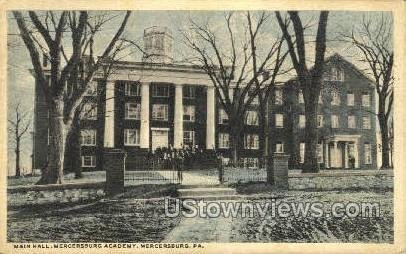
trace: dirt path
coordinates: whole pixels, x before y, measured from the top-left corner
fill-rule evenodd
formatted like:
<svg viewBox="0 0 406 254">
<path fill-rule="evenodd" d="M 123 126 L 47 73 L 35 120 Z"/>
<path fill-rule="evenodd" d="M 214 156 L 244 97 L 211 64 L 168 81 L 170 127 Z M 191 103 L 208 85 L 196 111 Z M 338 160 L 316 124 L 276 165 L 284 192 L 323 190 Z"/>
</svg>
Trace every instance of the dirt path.
<svg viewBox="0 0 406 254">
<path fill-rule="evenodd" d="M 232 217 L 226 218 L 222 216 L 216 218 L 203 218 L 199 217 L 191 218 L 187 218 L 183 217 L 179 225 L 172 230 L 165 238 L 163 242 L 213 242 L 222 243 L 230 241 L 230 237 L 232 221 Z"/>
</svg>

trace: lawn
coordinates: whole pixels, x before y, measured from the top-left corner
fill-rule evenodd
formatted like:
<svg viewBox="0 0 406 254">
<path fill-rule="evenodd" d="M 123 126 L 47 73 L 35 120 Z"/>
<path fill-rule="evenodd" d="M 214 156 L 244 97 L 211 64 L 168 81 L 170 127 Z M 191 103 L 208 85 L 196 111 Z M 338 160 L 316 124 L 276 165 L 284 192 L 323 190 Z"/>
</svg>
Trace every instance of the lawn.
<svg viewBox="0 0 406 254">
<path fill-rule="evenodd" d="M 234 218 L 230 242 L 348 242 L 383 243 L 393 243 L 394 239 L 393 225 L 394 221 L 393 212 L 393 190 L 381 190 L 379 191 L 336 191 L 314 192 L 299 192 L 289 191 L 278 201 L 295 202 L 322 202 L 326 204 L 331 204 L 335 202 L 378 202 L 380 205 L 381 216 L 376 218 L 363 218 L 359 217 L 351 218 L 343 218 L 323 217 L 319 218 L 309 217 L 298 217 L 290 216 L 286 218 L 267 216 L 263 218 L 259 216 L 252 218 Z M 252 202 L 264 203 L 270 199 L 255 199 Z"/>
<path fill-rule="evenodd" d="M 161 199 L 140 200 L 126 199 L 103 201 L 92 203 L 73 205 L 38 206 L 16 211 L 8 210 L 7 233 L 7 239 L 11 242 L 158 242 L 162 240 L 168 232 L 176 226 L 179 222 L 180 218 L 169 218 L 164 215 L 164 201 Z"/>
</svg>

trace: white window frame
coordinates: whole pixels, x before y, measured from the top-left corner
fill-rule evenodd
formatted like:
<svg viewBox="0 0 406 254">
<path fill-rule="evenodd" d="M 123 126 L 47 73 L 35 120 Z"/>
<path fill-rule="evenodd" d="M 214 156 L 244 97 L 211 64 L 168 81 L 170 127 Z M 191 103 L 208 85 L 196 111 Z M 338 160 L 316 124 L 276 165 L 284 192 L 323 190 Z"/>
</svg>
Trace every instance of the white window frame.
<svg viewBox="0 0 406 254">
<path fill-rule="evenodd" d="M 125 103 L 125 119 L 132 120 L 140 120 L 141 116 L 141 105 L 138 103 Z"/>
<path fill-rule="evenodd" d="M 82 155 L 81 158 L 81 167 L 92 168 L 96 167 L 96 156 L 94 155 Z M 86 158 L 90 158 L 90 165 L 87 165 L 85 164 Z"/>
<path fill-rule="evenodd" d="M 284 153 L 284 143 L 279 141 L 275 143 L 275 153 Z"/>
<path fill-rule="evenodd" d="M 355 104 L 355 96 L 353 92 L 348 92 L 347 95 L 347 106 L 354 106 Z"/>
<path fill-rule="evenodd" d="M 124 129 L 124 145 L 127 146 L 139 146 L 140 144 L 140 130 L 138 129 Z M 135 136 L 135 141 L 134 143 L 130 142 L 130 132 L 135 132 L 136 138 Z"/>
<path fill-rule="evenodd" d="M 338 128 L 339 128 L 339 116 L 337 115 L 331 115 L 331 127 L 335 129 Z"/>
<path fill-rule="evenodd" d="M 323 144 L 319 143 L 318 143 L 316 147 L 316 151 L 317 161 L 318 163 L 322 163 L 324 162 L 323 153 Z"/>
<path fill-rule="evenodd" d="M 194 147 L 195 143 L 195 131 L 191 130 L 188 130 L 183 132 L 183 145 L 186 147 Z M 192 140 L 191 141 L 191 142 L 188 141 Z"/>
<path fill-rule="evenodd" d="M 90 87 L 86 87 L 87 90 L 85 96 L 97 96 L 97 94 L 98 82 L 94 81 L 91 81 L 89 85 L 88 86 Z"/>
<path fill-rule="evenodd" d="M 278 88 L 279 89 L 275 89 L 274 91 L 275 101 L 275 105 L 283 105 L 283 90 Z"/>
<path fill-rule="evenodd" d="M 167 85 L 156 85 L 156 84 L 152 86 L 152 97 L 157 98 L 168 98 L 169 96 L 169 86 Z M 158 93 L 159 89 L 163 89 L 161 90 L 166 92 L 164 94 L 160 94 Z"/>
<path fill-rule="evenodd" d="M 258 112 L 253 110 L 249 110 L 247 111 L 246 112 L 245 119 L 245 123 L 246 125 L 257 126 L 259 125 Z"/>
<path fill-rule="evenodd" d="M 229 120 L 228 116 L 225 110 L 224 109 L 220 109 L 219 112 L 219 124 L 228 124 L 228 120 Z"/>
<path fill-rule="evenodd" d="M 362 119 L 362 129 L 366 129 L 367 130 L 371 129 L 371 118 L 368 116 L 363 116 Z"/>
<path fill-rule="evenodd" d="M 259 149 L 259 135 L 255 134 L 245 134 L 244 137 L 244 148 L 246 149 L 255 150 Z"/>
<path fill-rule="evenodd" d="M 356 118 L 355 115 L 349 115 L 347 121 L 348 119 L 348 121 L 347 125 L 349 129 L 355 129 L 357 126 L 356 122 Z"/>
<path fill-rule="evenodd" d="M 336 106 L 340 105 L 341 102 L 340 93 L 336 91 L 332 91 L 332 98 L 331 105 L 335 105 Z"/>
<path fill-rule="evenodd" d="M 185 85 L 187 86 L 183 86 L 183 98 L 188 99 L 195 99 L 196 97 L 196 88 L 195 86 Z"/>
<path fill-rule="evenodd" d="M 317 116 L 317 126 L 318 128 L 322 128 L 324 125 L 324 116 L 320 114 L 318 115 Z"/>
<path fill-rule="evenodd" d="M 305 128 L 306 122 L 306 120 L 305 115 L 301 114 L 300 116 L 299 114 L 299 128 L 303 128 L 301 129 Z"/>
<path fill-rule="evenodd" d="M 183 108 L 183 121 L 188 122 L 195 122 L 195 106 L 193 105 L 184 105 Z M 190 119 L 187 119 L 188 118 Z"/>
<path fill-rule="evenodd" d="M 80 132 L 80 142 L 81 146 L 96 146 L 97 142 L 97 130 L 95 129 L 82 129 Z M 88 135 L 87 137 L 84 135 Z M 89 141 L 91 142 L 88 142 Z"/>
<path fill-rule="evenodd" d="M 368 93 L 364 94 L 366 93 L 362 93 L 362 107 L 370 107 L 370 94 Z"/>
<path fill-rule="evenodd" d="M 141 85 L 139 83 L 127 82 L 124 84 L 125 88 L 125 96 L 129 96 L 133 97 L 140 96 L 141 94 Z M 135 94 L 131 92 L 134 91 L 131 89 L 135 86 L 136 87 L 135 90 L 136 91 Z"/>
<path fill-rule="evenodd" d="M 304 163 L 305 149 L 305 143 L 303 142 L 302 141 L 299 145 L 299 149 L 300 163 Z"/>
<path fill-rule="evenodd" d="M 80 114 L 80 118 L 84 120 L 97 120 L 97 103 L 93 102 L 88 102 L 84 104 L 82 110 Z"/>
<path fill-rule="evenodd" d="M 218 137 L 219 141 L 218 139 L 218 144 L 219 148 L 223 149 L 227 149 L 230 148 L 230 137 L 229 133 L 219 133 Z"/>
<path fill-rule="evenodd" d="M 153 104 L 152 109 L 152 120 L 157 121 L 168 121 L 168 110 L 169 112 L 168 105 L 166 104 Z M 163 117 L 158 117 L 159 114 L 162 109 Z"/>
<path fill-rule="evenodd" d="M 369 143 L 364 143 L 364 164 L 369 165 L 373 164 L 372 163 L 372 145 Z"/>
<path fill-rule="evenodd" d="M 275 127 L 278 128 L 283 128 L 284 126 L 284 115 L 282 114 L 275 114 Z"/>
</svg>

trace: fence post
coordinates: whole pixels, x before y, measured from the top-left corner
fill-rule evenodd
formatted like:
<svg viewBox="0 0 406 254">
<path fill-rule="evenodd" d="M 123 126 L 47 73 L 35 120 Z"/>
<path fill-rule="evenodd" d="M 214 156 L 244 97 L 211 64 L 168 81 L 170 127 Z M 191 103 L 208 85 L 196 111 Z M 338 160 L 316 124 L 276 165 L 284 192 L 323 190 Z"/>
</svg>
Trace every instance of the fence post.
<svg viewBox="0 0 406 254">
<path fill-rule="evenodd" d="M 106 171 L 106 195 L 110 196 L 124 192 L 124 180 L 125 164 L 126 154 L 124 150 L 118 149 L 108 148 L 104 150 L 103 163 L 104 170 Z"/>
<path fill-rule="evenodd" d="M 291 156 L 281 153 L 274 153 L 273 156 L 273 167 L 272 178 L 275 187 L 281 189 L 287 189 L 289 188 L 288 183 L 288 165 L 289 157 Z"/>
</svg>

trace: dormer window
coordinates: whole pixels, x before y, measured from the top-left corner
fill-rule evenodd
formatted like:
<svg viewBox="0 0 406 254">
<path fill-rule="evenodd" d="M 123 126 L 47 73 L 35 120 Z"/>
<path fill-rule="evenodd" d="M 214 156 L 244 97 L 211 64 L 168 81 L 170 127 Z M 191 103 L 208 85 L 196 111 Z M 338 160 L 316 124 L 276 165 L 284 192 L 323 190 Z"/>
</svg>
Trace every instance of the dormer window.
<svg viewBox="0 0 406 254">
<path fill-rule="evenodd" d="M 336 67 L 332 67 L 327 71 L 326 72 L 324 76 L 324 80 L 327 81 L 344 81 L 344 73 L 342 69 Z"/>
</svg>

